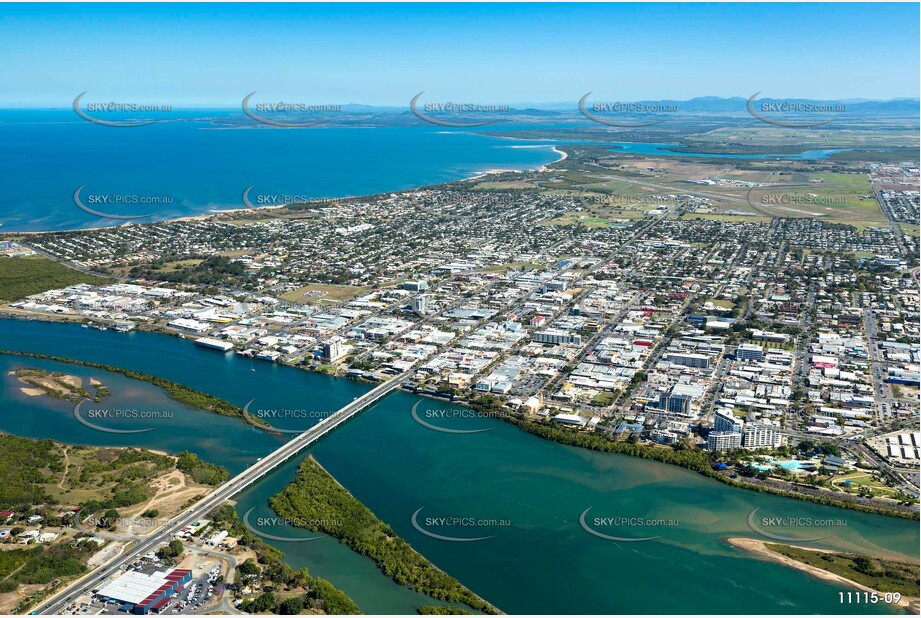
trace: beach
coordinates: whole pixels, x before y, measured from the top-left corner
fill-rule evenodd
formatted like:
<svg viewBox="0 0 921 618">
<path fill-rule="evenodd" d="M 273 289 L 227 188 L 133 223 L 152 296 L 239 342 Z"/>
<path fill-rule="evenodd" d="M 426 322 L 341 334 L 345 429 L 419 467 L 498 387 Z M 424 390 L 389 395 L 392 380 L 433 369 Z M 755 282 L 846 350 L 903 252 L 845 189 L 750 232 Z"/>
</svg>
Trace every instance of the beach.
<svg viewBox="0 0 921 618">
<path fill-rule="evenodd" d="M 772 551 L 766 547 L 767 541 L 738 537 L 731 537 L 725 539 L 728 544 L 732 546 L 799 570 L 823 580 L 858 589 L 870 593 L 876 593 L 880 592 L 867 586 L 830 572 L 826 571 Z M 910 597 L 902 596 L 896 605 L 910 610 L 917 615 L 921 609 L 921 604 L 918 597 Z M 828 550 L 790 545 L 792 547 L 818 552 L 827 552 Z"/>
</svg>

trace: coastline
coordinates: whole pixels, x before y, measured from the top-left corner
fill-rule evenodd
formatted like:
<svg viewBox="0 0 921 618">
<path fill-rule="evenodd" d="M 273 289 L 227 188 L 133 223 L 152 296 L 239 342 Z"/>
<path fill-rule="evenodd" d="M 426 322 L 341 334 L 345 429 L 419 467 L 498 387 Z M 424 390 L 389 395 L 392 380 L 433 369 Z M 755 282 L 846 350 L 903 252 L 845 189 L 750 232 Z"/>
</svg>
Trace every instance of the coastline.
<svg viewBox="0 0 921 618">
<path fill-rule="evenodd" d="M 566 151 L 560 149 L 557 145 L 552 146 L 552 151 L 560 155 L 560 159 L 543 166 L 537 171 L 542 172 L 548 171 L 549 166 L 554 164 L 559 163 L 567 159 L 569 155 Z"/>
<path fill-rule="evenodd" d="M 744 537 L 728 537 L 724 540 L 728 545 L 757 555 L 770 560 L 801 571 L 825 581 L 859 589 L 866 592 L 883 594 L 870 587 L 839 575 L 807 564 L 773 551 L 766 547 L 768 542 Z M 917 597 L 910 597 L 902 596 L 896 606 L 908 609 L 917 615 L 921 609 L 921 600 Z M 788 545 L 793 548 L 824 553 L 834 553 L 829 550 L 805 547 L 794 545 Z"/>
<path fill-rule="evenodd" d="M 552 152 L 556 153 L 561 158 L 543 165 L 533 170 L 526 168 L 517 169 L 505 168 L 500 168 L 485 170 L 462 180 L 478 180 L 493 174 L 512 173 L 522 173 L 526 171 L 534 171 L 541 173 L 548 171 L 550 166 L 561 162 L 568 158 L 568 153 L 562 150 L 556 145 L 551 147 Z"/>
<path fill-rule="evenodd" d="M 165 223 L 191 221 L 200 221 L 227 214 L 242 213 L 252 213 L 264 211 L 282 210 L 291 204 L 269 205 L 250 208 L 246 207 L 232 207 L 225 209 L 217 209 L 213 207 L 205 212 L 149 221 L 123 222 L 109 225 L 76 227 L 72 228 L 40 230 L 12 231 L 4 231 L 0 228 L 0 237 L 8 235 L 13 237 L 20 236 L 28 237 L 46 234 L 76 232 L 88 232 L 134 225 L 142 225 L 152 223 Z M 428 188 L 451 182 L 462 182 L 481 179 L 489 175 L 505 173 L 520 173 L 531 171 L 540 173 L 547 171 L 550 166 L 566 159 L 569 155 L 554 144 L 550 149 L 561 158 L 535 168 L 492 168 L 474 173 L 468 176 L 462 176 L 454 180 L 422 185 L 416 188 Z M 354 200 L 392 193 L 410 192 L 415 189 L 398 189 L 357 195 L 323 198 L 330 200 Z"/>
</svg>

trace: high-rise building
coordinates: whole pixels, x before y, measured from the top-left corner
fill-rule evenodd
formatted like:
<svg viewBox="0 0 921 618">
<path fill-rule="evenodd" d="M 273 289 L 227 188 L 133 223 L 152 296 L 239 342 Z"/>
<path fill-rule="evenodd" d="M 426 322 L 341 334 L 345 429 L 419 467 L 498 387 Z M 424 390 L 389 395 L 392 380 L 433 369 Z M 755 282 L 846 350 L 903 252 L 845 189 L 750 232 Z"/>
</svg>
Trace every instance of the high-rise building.
<svg viewBox="0 0 921 618">
<path fill-rule="evenodd" d="M 421 315 L 425 313 L 427 309 L 427 299 L 425 295 L 421 295 L 414 298 L 412 302 L 412 307 L 414 312 Z"/>
<path fill-rule="evenodd" d="M 780 430 L 779 423 L 774 423 L 766 421 L 757 421 L 744 424 L 742 435 L 742 443 L 745 449 L 772 448 L 777 448 L 783 445 L 784 437 Z"/>
<path fill-rule="evenodd" d="M 422 292 L 428 289 L 428 283 L 422 279 L 417 281 L 405 281 L 403 284 L 403 289 L 410 291 Z"/>
<path fill-rule="evenodd" d="M 675 384 L 668 392 L 660 395 L 659 402 L 659 408 L 675 414 L 686 416 L 692 416 L 691 405 L 693 400 L 701 397 L 703 393 L 702 388 L 687 384 Z"/>
<path fill-rule="evenodd" d="M 708 436 L 708 448 L 710 451 L 719 452 L 737 449 L 741 447 L 742 434 L 731 431 L 722 432 L 716 431 L 711 431 Z"/>
<path fill-rule="evenodd" d="M 347 347 L 338 339 L 332 339 L 322 344 L 321 351 L 321 360 L 333 362 L 339 359 L 347 354 Z"/>
<path fill-rule="evenodd" d="M 715 414 L 713 430 L 717 432 L 731 432 L 742 433 L 744 421 L 734 416 L 731 411 L 718 410 Z"/>
</svg>

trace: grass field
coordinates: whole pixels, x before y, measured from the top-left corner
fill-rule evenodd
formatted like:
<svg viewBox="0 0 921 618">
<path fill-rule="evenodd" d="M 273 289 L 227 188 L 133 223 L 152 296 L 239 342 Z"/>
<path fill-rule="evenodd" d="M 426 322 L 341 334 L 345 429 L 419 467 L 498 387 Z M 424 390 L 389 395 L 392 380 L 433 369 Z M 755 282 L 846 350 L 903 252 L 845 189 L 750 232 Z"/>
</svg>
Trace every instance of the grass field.
<svg viewBox="0 0 921 618">
<path fill-rule="evenodd" d="M 870 474 L 863 472 L 853 472 L 846 475 L 834 478 L 832 483 L 839 488 L 850 493 L 857 493 L 859 487 L 866 487 L 872 489 L 875 495 L 894 496 L 897 494 L 897 490 L 882 483 Z M 850 485 L 845 485 L 845 481 L 850 481 Z"/>
<path fill-rule="evenodd" d="M 520 270 L 525 268 L 533 270 L 547 268 L 548 264 L 542 264 L 534 262 L 521 261 L 505 264 L 501 264 L 480 269 L 476 272 L 483 273 L 503 273 L 509 270 Z"/>
<path fill-rule="evenodd" d="M 281 295 L 281 299 L 292 302 L 311 304 L 322 304 L 348 301 L 371 290 L 371 287 L 364 286 L 360 287 L 324 284 L 311 284 Z"/>
<path fill-rule="evenodd" d="M 836 173 L 827 172 L 810 174 L 808 179 L 822 182 L 790 186 L 766 186 L 758 188 L 751 193 L 751 200 L 763 215 L 784 217 L 821 217 L 832 222 L 852 225 L 859 228 L 888 225 L 887 220 L 874 196 L 867 175 L 858 173 Z M 774 198 L 797 199 L 782 203 L 770 202 Z"/>
<path fill-rule="evenodd" d="M 605 217 L 601 217 L 589 215 L 579 212 L 568 212 L 557 218 L 546 222 L 545 225 L 582 225 L 588 227 L 596 227 L 600 228 L 607 227 L 612 223 L 612 220 Z"/>
<path fill-rule="evenodd" d="M 772 349 L 783 350 L 791 352 L 794 351 L 794 345 L 792 342 L 784 343 L 773 341 L 763 341 L 750 339 L 746 339 L 745 342 L 750 344 L 759 345 L 766 349 Z"/>
<path fill-rule="evenodd" d="M 111 281 L 110 279 L 82 273 L 45 257 L 26 257 L 0 258 L 0 301 L 11 302 L 37 293 L 83 283 L 103 285 Z"/>
<path fill-rule="evenodd" d="M 680 217 L 683 220 L 708 220 L 730 222 L 770 223 L 772 217 L 757 215 L 752 216 L 740 215 L 730 215 L 714 213 L 686 213 Z"/>
<path fill-rule="evenodd" d="M 692 140 L 695 144 L 720 146 L 729 143 L 742 145 L 735 150 L 744 150 L 746 146 L 756 147 L 773 146 L 784 147 L 784 152 L 800 152 L 805 149 L 852 147 L 918 147 L 917 119 L 903 121 L 899 129 L 893 130 L 891 119 L 875 121 L 872 117 L 858 122 L 852 121 L 853 125 L 846 128 L 836 128 L 830 132 L 828 126 L 787 128 L 764 125 L 726 127 L 695 135 Z M 879 131 L 880 125 L 888 125 L 886 131 Z M 803 146 L 790 146 L 798 144 Z"/>
<path fill-rule="evenodd" d="M 479 182 L 475 184 L 474 189 L 487 191 L 515 189 L 518 190 L 532 189 L 535 187 L 532 183 L 525 181 L 488 181 L 486 182 Z"/>
<path fill-rule="evenodd" d="M 202 263 L 205 260 L 199 259 L 188 259 L 166 262 L 165 261 L 158 272 L 170 272 L 175 270 L 179 270 L 185 267 L 191 267 Z M 128 278 L 130 271 L 135 267 L 131 266 L 120 266 L 111 270 L 119 276 L 124 276 Z"/>
</svg>

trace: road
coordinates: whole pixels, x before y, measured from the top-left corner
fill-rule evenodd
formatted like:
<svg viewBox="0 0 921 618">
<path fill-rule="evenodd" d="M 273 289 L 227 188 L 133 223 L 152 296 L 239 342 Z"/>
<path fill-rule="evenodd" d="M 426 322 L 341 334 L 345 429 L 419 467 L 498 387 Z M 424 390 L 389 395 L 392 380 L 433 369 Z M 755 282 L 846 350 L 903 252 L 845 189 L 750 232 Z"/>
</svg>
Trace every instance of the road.
<svg viewBox="0 0 921 618">
<path fill-rule="evenodd" d="M 248 469 L 221 485 L 189 509 L 173 518 L 151 536 L 139 541 L 129 552 L 124 553 L 109 564 L 68 585 L 39 606 L 36 611 L 40 614 L 59 615 L 77 594 L 98 588 L 104 581 L 141 556 L 150 552 L 171 539 L 173 535 L 184 527 L 202 518 L 215 508 L 264 476 L 302 450 L 405 383 L 415 371 L 410 370 L 360 396 L 333 414 L 297 436 L 275 451 L 251 465 Z"/>
</svg>

